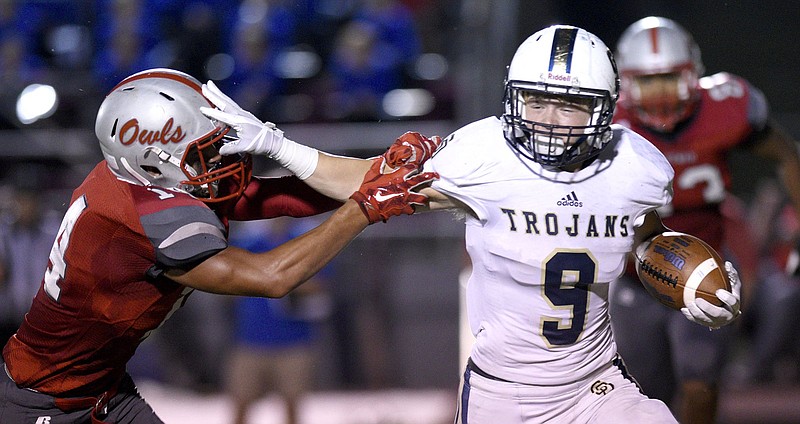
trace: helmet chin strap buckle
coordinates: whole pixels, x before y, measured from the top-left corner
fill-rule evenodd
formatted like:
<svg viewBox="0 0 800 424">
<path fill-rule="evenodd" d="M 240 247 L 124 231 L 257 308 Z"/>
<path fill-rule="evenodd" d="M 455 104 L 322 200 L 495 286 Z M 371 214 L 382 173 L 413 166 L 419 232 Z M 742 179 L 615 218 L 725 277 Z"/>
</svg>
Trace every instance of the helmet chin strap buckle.
<svg viewBox="0 0 800 424">
<path fill-rule="evenodd" d="M 181 161 L 179 160 L 169 153 L 160 148 L 156 147 L 151 147 L 147 150 L 154 152 L 157 156 L 159 160 L 169 163 L 181 169 Z M 197 171 L 192 167 L 187 165 L 182 168 L 192 177 L 197 177 Z"/>
</svg>

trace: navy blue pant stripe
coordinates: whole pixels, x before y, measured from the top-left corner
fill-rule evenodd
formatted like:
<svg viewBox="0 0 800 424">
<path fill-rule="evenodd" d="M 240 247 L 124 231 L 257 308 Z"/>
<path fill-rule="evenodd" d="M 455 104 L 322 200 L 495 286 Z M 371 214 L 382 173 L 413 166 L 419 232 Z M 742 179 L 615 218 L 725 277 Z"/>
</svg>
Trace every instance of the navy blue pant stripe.
<svg viewBox="0 0 800 424">
<path fill-rule="evenodd" d="M 461 424 L 468 424 L 468 406 L 469 402 L 470 382 L 469 384 L 470 376 L 470 371 L 467 367 L 464 372 L 464 383 L 462 388 L 460 413 L 461 417 Z"/>
</svg>

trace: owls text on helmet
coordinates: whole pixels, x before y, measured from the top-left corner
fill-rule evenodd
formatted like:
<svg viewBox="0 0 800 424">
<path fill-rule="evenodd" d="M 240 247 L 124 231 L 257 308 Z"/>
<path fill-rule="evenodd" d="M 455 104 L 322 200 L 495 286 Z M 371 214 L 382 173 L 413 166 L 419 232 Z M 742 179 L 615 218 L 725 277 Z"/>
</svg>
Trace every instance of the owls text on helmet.
<svg viewBox="0 0 800 424">
<path fill-rule="evenodd" d="M 596 36 L 580 28 L 564 25 L 555 25 L 539 31 L 527 38 L 518 48 L 511 61 L 505 86 L 503 124 L 507 141 L 524 156 L 549 168 L 559 168 L 584 162 L 598 155 L 612 137 L 610 125 L 618 94 L 619 80 L 613 57 L 606 45 Z M 549 96 L 587 104 L 590 117 L 584 125 L 560 125 L 527 119 L 525 109 L 526 100 L 532 96 Z"/>
<path fill-rule="evenodd" d="M 251 169 L 250 156 L 221 158 L 216 151 L 226 137 L 230 127 L 212 121 L 200 112 L 200 106 L 214 106 L 202 95 L 200 82 L 185 73 L 169 69 L 152 69 L 134 74 L 124 79 L 107 95 L 98 112 L 95 125 L 95 131 L 108 166 L 118 177 L 131 183 L 183 191 L 206 202 L 216 202 L 239 197 L 249 180 Z"/>
</svg>

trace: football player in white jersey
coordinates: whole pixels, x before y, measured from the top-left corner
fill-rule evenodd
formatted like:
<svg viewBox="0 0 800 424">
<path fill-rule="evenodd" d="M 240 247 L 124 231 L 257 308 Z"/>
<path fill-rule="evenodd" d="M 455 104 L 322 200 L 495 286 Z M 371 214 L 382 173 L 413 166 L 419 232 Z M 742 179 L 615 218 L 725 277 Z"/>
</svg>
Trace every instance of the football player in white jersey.
<svg viewBox="0 0 800 424">
<path fill-rule="evenodd" d="M 429 196 L 431 210 L 456 208 L 465 215 L 466 243 L 473 269 L 467 288 L 467 305 L 470 324 L 476 339 L 464 376 L 457 424 L 585 423 L 677 423 L 664 402 L 646 397 L 626 372 L 613 340 L 608 313 L 609 284 L 623 272 L 627 255 L 648 238 L 666 230 L 654 209 L 671 202 L 673 169 L 656 148 L 634 132 L 611 123 L 619 81 L 612 54 L 600 39 L 579 27 L 555 25 L 533 34 L 519 46 L 509 67 L 505 91 L 505 114 L 468 124 L 445 139 L 434 154 L 430 150 L 438 141 L 418 138 L 409 141 L 408 155 L 419 158 L 433 154 L 423 169 L 438 172 L 440 179 L 421 191 Z M 246 134 L 228 151 L 269 154 L 295 173 L 316 169 L 306 183 L 335 198 L 341 197 L 342 168 L 368 168 L 355 160 L 322 154 L 286 139 L 281 132 L 243 113 L 234 105 L 224 110 L 204 110 L 210 117 L 224 121 Z M 717 307 L 700 299 L 683 310 L 688 319 L 716 328 L 730 323 L 739 314 L 739 284 L 731 290 L 716 293 L 725 306 Z M 218 105 L 233 103 L 208 83 L 209 97 Z M 735 270 L 727 264 L 732 281 L 739 282 Z"/>
</svg>

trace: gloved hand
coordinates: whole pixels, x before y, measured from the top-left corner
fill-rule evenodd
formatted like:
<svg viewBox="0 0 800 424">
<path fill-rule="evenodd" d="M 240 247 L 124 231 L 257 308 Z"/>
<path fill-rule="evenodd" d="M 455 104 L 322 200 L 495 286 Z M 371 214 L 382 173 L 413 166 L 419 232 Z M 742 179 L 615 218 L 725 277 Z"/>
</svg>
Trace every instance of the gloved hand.
<svg viewBox="0 0 800 424">
<path fill-rule="evenodd" d="M 739 278 L 738 273 L 731 263 L 726 260 L 725 267 L 731 283 L 731 291 L 720 289 L 715 292 L 716 296 L 723 302 L 723 306 L 716 306 L 701 298 L 697 298 L 695 302 L 687 304 L 681 311 L 690 321 L 710 327 L 712 329 L 717 329 L 732 322 L 740 315 L 740 302 L 741 282 Z"/>
<path fill-rule="evenodd" d="M 385 166 L 389 171 L 405 165 L 412 164 L 417 166 L 417 168 L 421 168 L 423 163 L 432 157 L 443 141 L 440 137 L 436 136 L 428 138 L 416 132 L 406 132 L 397 139 L 382 156 L 386 159 Z M 386 173 L 387 169 L 382 170 Z"/>
<path fill-rule="evenodd" d="M 201 107 L 200 111 L 207 117 L 224 123 L 230 126 L 237 132 L 238 140 L 227 143 L 221 147 L 219 153 L 223 155 L 229 155 L 239 153 L 247 153 L 273 156 L 278 152 L 284 142 L 284 133 L 271 122 L 262 122 L 251 113 L 243 109 L 234 101 L 223 93 L 219 89 L 211 80 L 202 85 L 202 92 L 217 108 Z"/>
<path fill-rule="evenodd" d="M 356 201 L 371 224 L 380 221 L 386 222 L 390 217 L 405 214 L 410 215 L 414 213 L 414 205 L 426 205 L 428 200 L 426 195 L 410 191 L 421 185 L 439 178 L 438 173 L 425 173 L 419 174 L 416 165 L 405 165 L 391 173 L 383 174 L 379 171 L 383 167 L 384 159 L 373 161 L 373 165 L 362 183 L 361 187 L 350 198 Z"/>
</svg>

